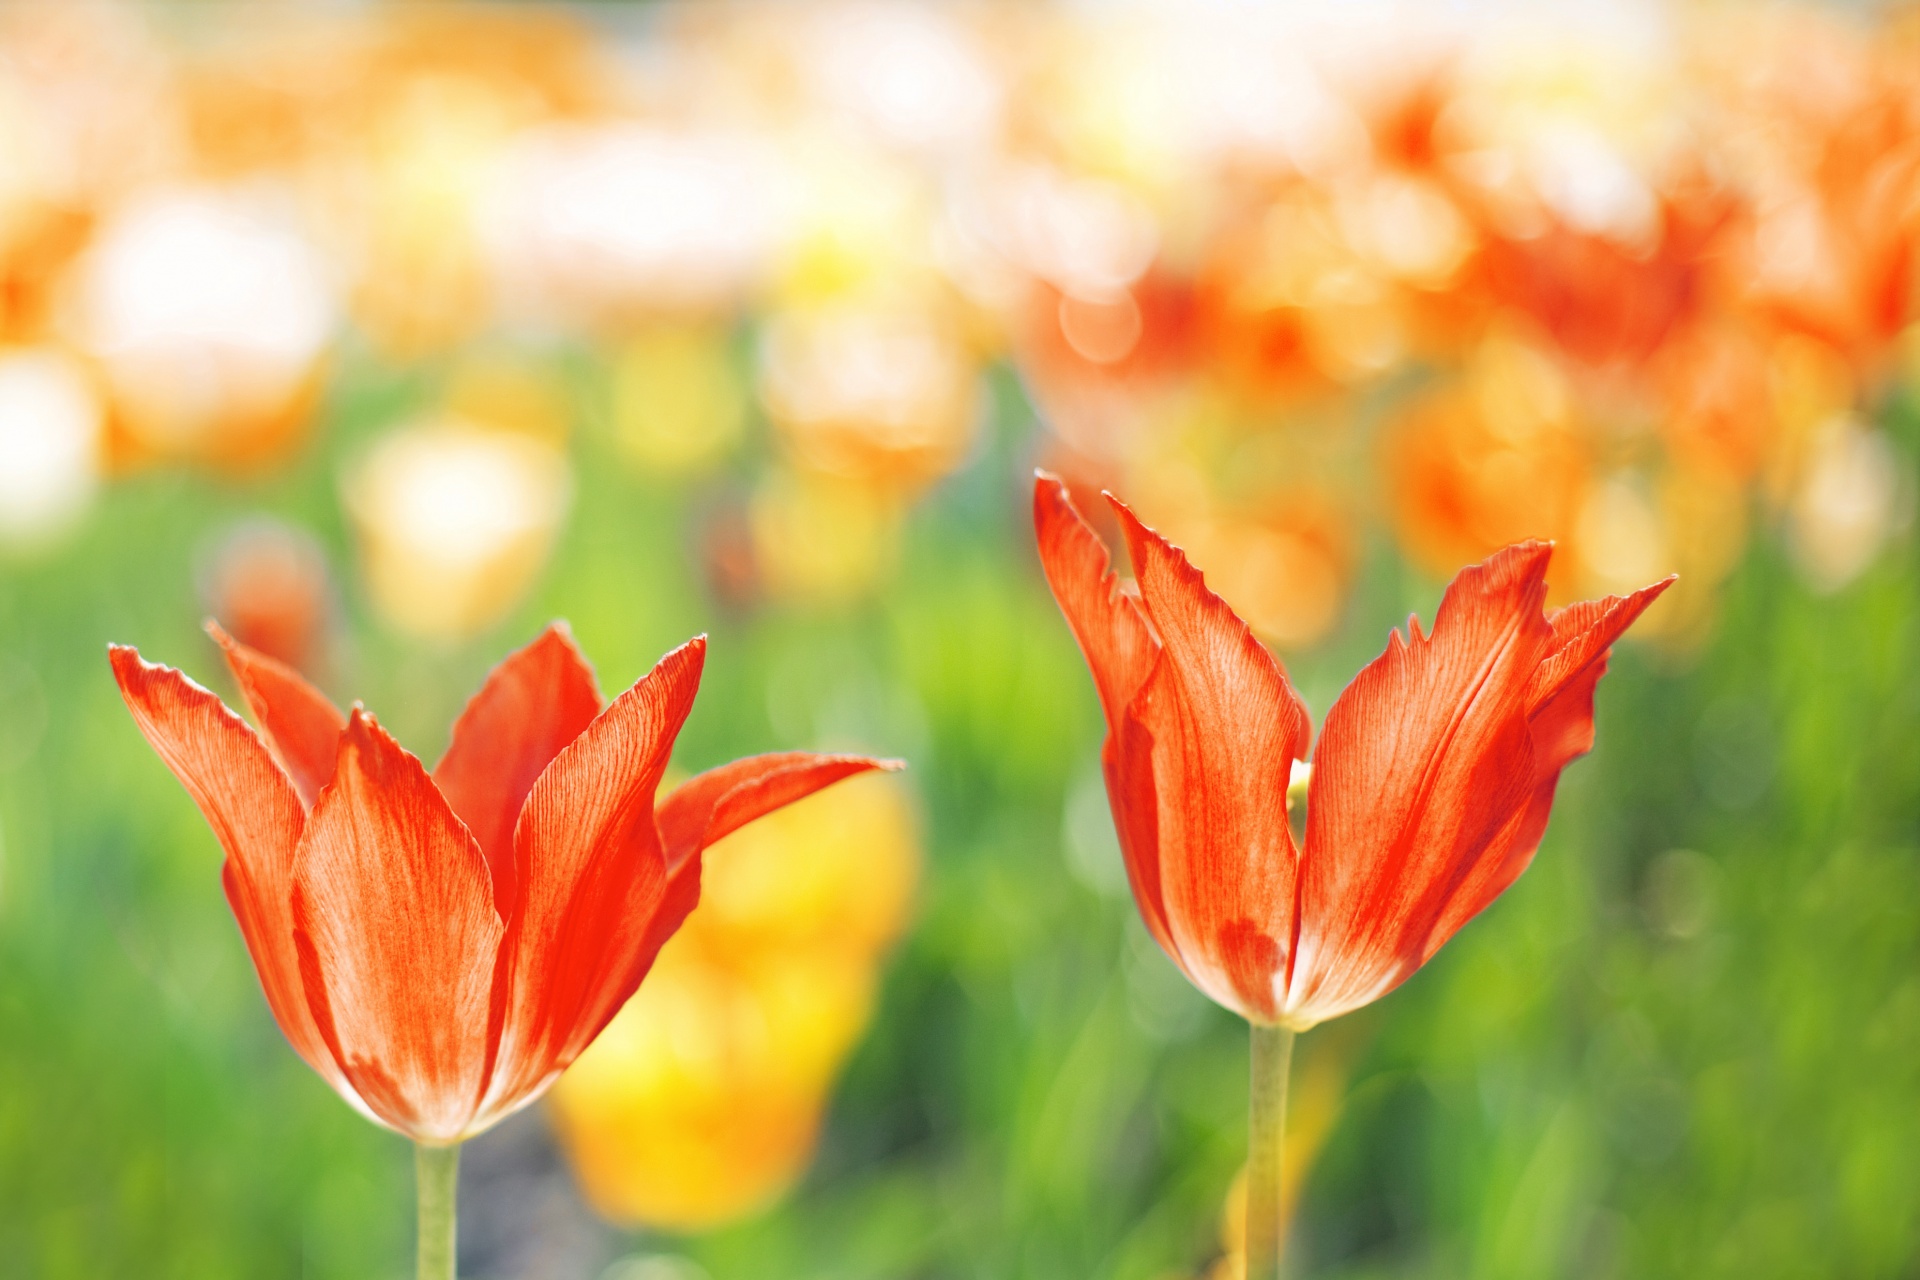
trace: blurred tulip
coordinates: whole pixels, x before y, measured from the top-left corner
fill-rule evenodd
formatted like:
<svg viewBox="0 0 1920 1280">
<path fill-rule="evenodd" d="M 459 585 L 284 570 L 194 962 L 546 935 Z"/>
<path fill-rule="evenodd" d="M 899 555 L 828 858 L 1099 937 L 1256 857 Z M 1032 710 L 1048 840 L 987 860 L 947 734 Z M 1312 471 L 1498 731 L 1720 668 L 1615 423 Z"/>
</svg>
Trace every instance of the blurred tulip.
<svg viewBox="0 0 1920 1280">
<path fill-rule="evenodd" d="M 356 211 L 365 259 L 353 297 L 356 320 L 384 350 L 403 358 L 443 349 L 477 333 L 491 320 L 494 302 L 478 223 L 481 197 L 517 127 L 526 122 L 526 104 L 512 96 L 510 87 L 461 76 L 422 76 L 387 104 L 369 125 L 363 208 Z"/>
<path fill-rule="evenodd" d="M 1796 5 L 1700 42 L 1697 56 L 1727 117 L 1724 162 L 1754 189 L 1752 225 L 1741 262 L 1750 303 L 1786 327 L 1830 343 L 1865 371 L 1880 366 L 1903 328 L 1920 315 L 1920 286 L 1914 278 L 1911 244 L 1920 227 L 1920 96 L 1914 95 L 1913 51 L 1896 40 L 1882 40 L 1843 18 Z"/>
<path fill-rule="evenodd" d="M 721 325 L 686 324 L 645 326 L 619 344 L 613 354 L 612 412 L 615 437 L 622 451 L 645 473 L 663 476 L 696 474 L 714 469 L 739 442 L 745 430 L 747 412 L 745 374 L 731 353 L 731 334 Z"/>
<path fill-rule="evenodd" d="M 870 1017 L 879 956 L 904 926 L 920 858 L 914 819 L 902 789 L 892 779 L 860 779 L 800 802 L 730 836 L 707 852 L 701 907 L 662 953 L 646 985 L 555 1087 L 553 1121 L 584 1189 L 598 1210 L 619 1223 L 680 1231 L 708 1229 L 751 1213 L 777 1198 L 802 1173 L 811 1154 L 832 1081 Z"/>
<path fill-rule="evenodd" d="M 358 532 L 364 571 L 373 601 L 395 626 L 422 636 L 449 640 L 473 634 L 495 623 L 517 604 L 545 562 L 570 501 L 572 482 L 566 456 L 554 445 L 536 437 L 445 418 L 407 427 L 383 437 L 343 478 L 344 500 Z"/>
<path fill-rule="evenodd" d="M 857 145 L 830 132 L 807 130 L 779 138 L 783 162 L 783 202 L 778 250 L 767 265 L 773 306 L 791 308 L 828 305 L 842 298 L 878 295 L 917 298 L 936 292 L 930 231 L 933 220 L 932 193 L 924 177 L 888 153 Z"/>
<path fill-rule="evenodd" d="M 0 543 L 31 546 L 51 539 L 72 525 L 91 501 L 101 471 L 105 412 L 93 381 L 72 357 L 51 347 L 0 347 Z"/>
<path fill-rule="evenodd" d="M 256 517 L 237 524 L 222 536 L 206 559 L 200 575 L 200 594 L 209 614 L 241 644 L 288 666 L 311 671 L 320 668 L 324 642 L 334 608 L 333 588 L 325 554 L 312 534 L 267 517 Z"/>
<path fill-rule="evenodd" d="M 879 487 L 828 474 L 784 469 L 768 474 L 751 497 L 748 516 L 755 564 L 761 584 L 776 597 L 803 602 L 842 601 L 858 597 L 881 583 L 897 563 L 904 509 L 902 498 Z"/>
<path fill-rule="evenodd" d="M 1222 232 L 1201 278 L 1202 357 L 1236 390 L 1266 400 L 1283 400 L 1379 376 L 1406 356 L 1413 335 L 1404 278 L 1443 280 L 1452 275 L 1468 245 L 1466 230 L 1444 197 L 1411 180 L 1380 178 L 1351 186 L 1337 197 L 1302 185 L 1288 188 L 1255 217 Z"/>
<path fill-rule="evenodd" d="M 770 320 L 762 348 L 759 388 L 769 416 L 797 455 L 812 469 L 895 490 L 910 490 L 948 473 L 963 459 L 973 440 L 980 408 L 976 372 L 968 353 L 940 319 L 917 309 L 841 305 L 784 314 Z"/>
<path fill-rule="evenodd" d="M 1408 551 L 1438 572 L 1524 538 L 1569 537 L 1587 484 L 1589 445 L 1576 428 L 1570 386 L 1551 360 L 1525 343 L 1497 338 L 1481 346 L 1464 386 L 1445 386 L 1410 405 L 1387 434 L 1385 467 L 1393 487 L 1393 513 Z"/>
<path fill-rule="evenodd" d="M 558 447 L 565 445 L 570 435 L 574 413 L 570 391 L 561 373 L 552 362 L 531 355 L 481 347 L 470 349 L 449 371 L 440 397 L 447 416 L 479 426 L 527 436 Z"/>
<path fill-rule="evenodd" d="M 71 261 L 84 246 L 93 223 L 90 215 L 77 209 L 42 200 L 37 193 L 8 189 L 0 184 L 0 341 L 34 339 L 52 327 L 59 286 Z M 0 157 L 4 157 L 5 140 L 0 140 Z"/>
<path fill-rule="evenodd" d="M 1088 457 L 1111 462 L 1127 456 L 1185 391 L 1195 352 L 1195 298 L 1192 282 L 1155 270 L 1126 287 L 1110 291 L 1063 291 L 1043 282 L 1032 286 L 1016 331 L 1015 354 L 1030 396 L 1051 428 L 1072 448 Z"/>
<path fill-rule="evenodd" d="M 1819 433 L 1800 488 L 1789 506 L 1792 551 L 1805 578 L 1815 590 L 1826 594 L 1842 588 L 1862 573 L 1895 530 L 1911 520 L 1912 470 L 1884 433 L 1865 428 L 1856 418 L 1844 417 L 1832 421 Z"/>
<path fill-rule="evenodd" d="M 883 142 L 911 151 L 938 154 L 965 154 L 986 146 L 999 122 L 1004 89 L 990 53 L 959 11 L 919 6 L 867 3 L 829 3 L 816 6 L 803 19 L 795 53 L 798 72 L 808 79 L 810 93 L 828 110 L 857 120 Z"/>
<path fill-rule="evenodd" d="M 75 331 L 80 347 L 100 363 L 131 454 L 234 464 L 254 461 L 284 449 L 305 423 L 337 314 L 328 265 L 282 202 L 268 191 L 205 187 L 150 191 L 115 212 L 76 268 Z"/>
<path fill-rule="evenodd" d="M 488 197 L 487 222 L 490 251 L 509 303 L 590 326 L 617 327 L 669 315 L 711 316 L 741 301 L 768 260 L 778 228 L 777 176 L 763 146 L 738 134 L 671 130 L 633 124 L 556 126 L 524 135 L 502 164 Z"/>
<path fill-rule="evenodd" d="M 346 25 L 345 46 L 329 67 L 336 81 L 323 98 L 326 129 L 318 194 L 353 270 L 353 309 L 360 327 L 384 354 L 404 360 L 432 354 L 479 335 L 502 314 L 488 235 L 489 197 L 513 148 L 526 132 L 606 105 L 608 76 L 594 31 L 571 16 L 551 9 L 451 4 L 406 7 Z"/>
</svg>

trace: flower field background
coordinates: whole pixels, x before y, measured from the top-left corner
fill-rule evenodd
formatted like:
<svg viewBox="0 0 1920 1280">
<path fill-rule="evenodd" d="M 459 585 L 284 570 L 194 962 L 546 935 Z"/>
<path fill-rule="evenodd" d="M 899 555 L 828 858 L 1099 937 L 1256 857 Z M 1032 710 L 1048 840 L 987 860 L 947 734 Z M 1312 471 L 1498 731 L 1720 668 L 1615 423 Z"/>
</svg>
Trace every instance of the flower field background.
<svg viewBox="0 0 1920 1280">
<path fill-rule="evenodd" d="M 409 1152 L 341 1106 L 274 1029 L 219 885 L 219 853 L 194 807 L 126 722 L 104 649 L 125 640 L 230 694 L 203 617 L 304 668 L 343 705 L 361 698 L 428 760 L 491 663 L 559 616 L 617 689 L 694 631 L 710 634 L 707 685 L 674 759 L 681 775 L 751 752 L 807 748 L 903 756 L 909 771 L 825 792 L 713 849 L 702 904 L 631 1006 L 541 1106 L 471 1144 L 463 1172 L 462 1271 L 478 1280 L 1229 1276 L 1232 1186 L 1244 1156 L 1245 1033 L 1158 953 L 1131 903 L 1099 776 L 1100 708 L 1037 567 L 1026 505 L 1035 464 L 1129 495 L 1282 657 L 1316 715 L 1457 568 L 1520 536 L 1554 537 L 1557 601 L 1683 575 L 1612 662 L 1594 755 L 1570 769 L 1536 866 L 1404 989 L 1301 1040 L 1290 1136 L 1291 1274 L 1304 1277 L 1908 1276 L 1920 1259 L 1920 665 L 1912 494 L 1920 430 L 1920 31 L 1903 12 L 1581 5 L 1424 16 L 1409 8 L 758 6 L 136 6 L 67 3 L 0 8 L 0 1277 L 399 1277 L 410 1249 Z"/>
</svg>

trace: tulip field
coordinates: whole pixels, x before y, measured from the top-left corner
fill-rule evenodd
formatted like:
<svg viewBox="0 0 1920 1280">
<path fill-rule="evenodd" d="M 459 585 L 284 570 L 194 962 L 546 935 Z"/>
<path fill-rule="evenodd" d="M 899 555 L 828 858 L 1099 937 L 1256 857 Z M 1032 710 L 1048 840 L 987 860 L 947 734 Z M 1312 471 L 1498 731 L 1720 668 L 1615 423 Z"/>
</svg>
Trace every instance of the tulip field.
<svg viewBox="0 0 1920 1280">
<path fill-rule="evenodd" d="M 0 8 L 0 1280 L 1672 1280 L 1912 1277 L 1920 1255 L 1920 26 L 1904 8 L 1616 3 L 1337 6 L 1137 3 L 202 4 L 27 0 Z"/>
</svg>

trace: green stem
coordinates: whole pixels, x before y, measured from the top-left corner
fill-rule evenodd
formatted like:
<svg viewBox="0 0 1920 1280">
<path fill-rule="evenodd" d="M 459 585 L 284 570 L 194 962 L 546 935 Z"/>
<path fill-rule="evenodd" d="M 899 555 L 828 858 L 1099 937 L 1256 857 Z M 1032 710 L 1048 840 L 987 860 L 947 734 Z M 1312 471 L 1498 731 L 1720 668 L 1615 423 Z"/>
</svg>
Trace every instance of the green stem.
<svg viewBox="0 0 1920 1280">
<path fill-rule="evenodd" d="M 1295 1033 L 1286 1027 L 1251 1024 L 1250 1118 L 1246 1218 L 1246 1280 L 1279 1280 L 1285 1229 L 1282 1196 L 1282 1164 L 1288 1084 Z"/>
<path fill-rule="evenodd" d="M 415 1152 L 418 1195 L 418 1280 L 456 1280 L 456 1202 L 459 1155 L 459 1145 L 436 1147 L 417 1144 Z"/>
</svg>

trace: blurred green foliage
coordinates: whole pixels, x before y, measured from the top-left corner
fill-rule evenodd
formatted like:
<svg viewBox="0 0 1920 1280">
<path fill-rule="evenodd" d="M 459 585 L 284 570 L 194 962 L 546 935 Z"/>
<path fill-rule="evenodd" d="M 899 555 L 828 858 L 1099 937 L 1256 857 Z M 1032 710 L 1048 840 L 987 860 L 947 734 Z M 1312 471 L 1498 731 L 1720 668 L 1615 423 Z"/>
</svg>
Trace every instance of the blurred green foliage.
<svg viewBox="0 0 1920 1280">
<path fill-rule="evenodd" d="M 270 1019 L 218 886 L 216 847 L 190 801 L 132 727 L 108 675 L 103 645 L 124 640 L 225 690 L 199 624 L 192 566 L 212 532 L 260 509 L 306 524 L 330 547 L 346 588 L 345 641 L 330 692 L 363 700 L 428 760 L 486 667 L 550 616 L 566 616 L 612 689 L 696 630 L 713 634 L 708 676 L 678 754 L 687 769 L 768 748 L 858 746 L 906 754 L 925 810 L 931 860 L 918 925 L 893 962 L 879 1018 L 841 1086 L 815 1172 L 777 1211 L 703 1239 L 663 1242 L 724 1280 L 1193 1276 L 1217 1254 L 1218 1211 L 1243 1152 L 1245 1028 L 1186 988 L 1135 921 L 1093 771 L 1101 725 L 1087 675 L 1036 571 L 1026 516 L 1029 410 L 1006 382 L 991 444 L 915 513 L 899 578 L 875 600 L 834 611 L 727 612 L 705 595 L 689 529 L 708 493 L 632 478 L 591 428 L 575 441 L 580 489 L 567 534 L 534 599 L 494 633 L 450 652 L 413 647 L 368 619 L 354 590 L 334 476 L 356 443 L 428 394 L 428 381 L 349 364 L 316 445 L 272 478 L 238 482 L 170 472 L 125 479 L 63 549 L 0 569 L 0 1276 L 148 1280 L 399 1277 L 410 1251 L 410 1153 L 342 1105 L 286 1048 Z M 1875 1277 L 1913 1274 L 1920 1161 L 1920 755 L 1911 745 L 1920 699 L 1915 557 L 1904 544 L 1839 596 L 1813 598 L 1761 538 L 1729 588 L 1716 637 L 1685 659 L 1626 648 L 1600 690 L 1600 748 L 1570 771 L 1535 869 L 1404 988 L 1354 1020 L 1356 1063 L 1343 1113 L 1308 1185 L 1293 1247 L 1294 1274 L 1333 1277 Z M 1440 590 L 1376 547 L 1340 633 L 1290 664 L 1317 715 L 1411 608 L 1429 616 Z"/>
</svg>

